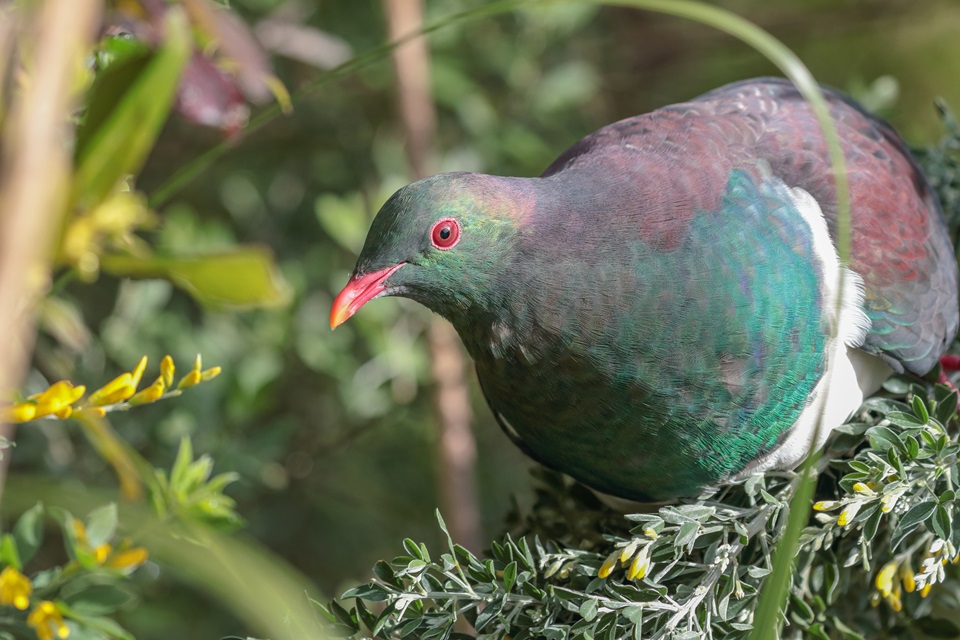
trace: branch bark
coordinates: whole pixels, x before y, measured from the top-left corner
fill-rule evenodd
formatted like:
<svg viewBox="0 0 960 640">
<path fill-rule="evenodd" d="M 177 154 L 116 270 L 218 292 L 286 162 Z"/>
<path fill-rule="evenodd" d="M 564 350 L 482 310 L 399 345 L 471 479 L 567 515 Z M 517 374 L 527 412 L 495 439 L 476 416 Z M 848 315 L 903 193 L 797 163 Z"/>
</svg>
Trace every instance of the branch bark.
<svg viewBox="0 0 960 640">
<path fill-rule="evenodd" d="M 471 410 L 466 375 L 466 364 L 456 333 L 448 323 L 435 316 L 428 331 L 431 359 L 431 371 L 435 386 L 435 406 L 438 417 L 439 437 L 439 485 L 441 497 L 441 508 L 452 535 L 457 542 L 474 551 L 479 551 L 481 543 L 479 510 L 475 484 L 476 445 L 471 428 Z M 428 46 L 423 36 L 408 41 L 393 50 L 392 60 L 397 80 L 399 108 L 407 140 L 406 154 L 412 175 L 417 179 L 429 176 L 436 119 L 430 86 Z M 423 0 L 384 0 L 390 40 L 394 41 L 423 27 Z"/>
<path fill-rule="evenodd" d="M 0 146 L 0 329 L 0 390 L 19 387 L 33 345 L 35 326 L 31 306 L 49 284 L 50 251 L 67 202 L 71 166 L 69 136 L 75 71 L 95 35 L 103 0 L 49 0 L 31 8 L 0 12 L 0 50 L 12 54 L 5 62 L 15 66 L 17 42 L 30 42 L 32 64 L 29 75 L 4 122 Z M 0 462 L 0 492 L 1 496 L 9 455 L 9 451 Z M 0 434 L 10 439 L 12 432 L 10 425 L 0 425 Z M 0 81 L 12 70 L 5 65 L 0 71 Z M 4 105 L 8 98 L 0 93 Z"/>
</svg>

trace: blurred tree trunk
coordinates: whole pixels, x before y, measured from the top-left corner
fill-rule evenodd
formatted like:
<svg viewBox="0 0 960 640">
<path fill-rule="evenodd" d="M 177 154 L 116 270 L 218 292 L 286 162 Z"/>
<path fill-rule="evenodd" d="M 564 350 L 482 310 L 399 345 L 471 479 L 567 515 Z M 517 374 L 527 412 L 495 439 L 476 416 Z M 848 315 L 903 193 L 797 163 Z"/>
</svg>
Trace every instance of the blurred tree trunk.
<svg viewBox="0 0 960 640">
<path fill-rule="evenodd" d="M 439 427 L 439 485 L 441 496 L 441 510 L 453 537 L 459 544 L 476 551 L 480 548 L 480 525 L 475 483 L 476 446 L 471 429 L 471 411 L 466 375 L 466 365 L 456 333 L 448 323 L 438 317 L 433 317 L 428 334 L 431 358 L 431 370 L 435 386 L 435 403 Z M 413 178 L 419 179 L 429 175 L 436 118 L 429 78 L 429 52 L 424 37 L 415 37 L 396 48 L 391 55 L 397 81 L 399 106 L 407 140 L 406 153 Z M 423 0 L 384 0 L 390 40 L 395 41 L 420 29 L 423 24 Z"/>
<path fill-rule="evenodd" d="M 71 161 L 67 137 L 71 134 L 69 118 L 75 96 L 78 59 L 82 60 L 94 36 L 102 8 L 102 0 L 48 0 L 0 10 L 0 177 L 0 341 L 0 389 L 18 388 L 35 338 L 33 307 L 48 285 L 50 250 L 69 196 Z M 15 79 L 21 43 L 28 43 L 29 81 L 17 83 Z M 0 462 L 0 496 L 9 460 L 8 450 Z M 10 425 L 0 425 L 0 436 L 12 438 Z"/>
</svg>

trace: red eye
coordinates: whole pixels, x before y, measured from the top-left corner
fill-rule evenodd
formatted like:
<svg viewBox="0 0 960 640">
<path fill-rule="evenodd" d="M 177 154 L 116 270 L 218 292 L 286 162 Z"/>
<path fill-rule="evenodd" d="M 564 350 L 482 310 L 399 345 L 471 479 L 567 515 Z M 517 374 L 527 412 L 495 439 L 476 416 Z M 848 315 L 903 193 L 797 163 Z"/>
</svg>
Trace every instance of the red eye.
<svg viewBox="0 0 960 640">
<path fill-rule="evenodd" d="M 441 250 L 449 250 L 457 244 L 460 238 L 460 226 L 457 220 L 452 218 L 445 218 L 436 222 L 431 232 L 431 241 L 434 247 Z"/>
</svg>

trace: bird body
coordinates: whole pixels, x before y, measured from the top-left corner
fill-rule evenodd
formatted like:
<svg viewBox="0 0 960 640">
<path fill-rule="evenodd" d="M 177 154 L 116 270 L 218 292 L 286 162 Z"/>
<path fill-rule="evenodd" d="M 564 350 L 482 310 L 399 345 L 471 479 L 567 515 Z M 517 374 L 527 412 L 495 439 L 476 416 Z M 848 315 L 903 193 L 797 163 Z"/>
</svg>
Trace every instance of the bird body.
<svg viewBox="0 0 960 640">
<path fill-rule="evenodd" d="M 936 364 L 957 331 L 957 266 L 935 197 L 894 130 L 835 93 L 827 94 L 847 162 L 852 214 L 850 263 L 841 264 L 836 247 L 837 207 L 826 146 L 813 113 L 789 82 L 765 78 L 726 86 L 692 101 L 614 123 L 577 142 L 537 178 L 509 178 L 466 173 L 443 174 L 406 186 L 386 203 L 375 220 L 350 282 L 335 302 L 330 322 L 334 327 L 375 296 L 400 295 L 417 300 L 453 323 L 475 363 L 485 396 L 505 432 L 530 455 L 604 493 L 633 500 L 668 499 L 768 468 L 790 468 L 824 441 L 892 371 L 924 374 Z"/>
</svg>

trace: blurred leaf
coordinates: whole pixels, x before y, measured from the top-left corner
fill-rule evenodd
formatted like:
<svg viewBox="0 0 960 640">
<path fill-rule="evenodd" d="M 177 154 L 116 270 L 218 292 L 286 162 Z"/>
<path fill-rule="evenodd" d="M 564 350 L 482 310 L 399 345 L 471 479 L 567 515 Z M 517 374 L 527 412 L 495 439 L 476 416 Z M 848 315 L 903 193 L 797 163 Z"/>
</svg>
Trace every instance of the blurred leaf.
<svg viewBox="0 0 960 640">
<path fill-rule="evenodd" d="M 352 253 L 358 253 L 362 247 L 369 227 L 369 221 L 366 209 L 359 193 L 353 193 L 342 197 L 332 194 L 323 194 L 315 200 L 314 207 L 317 219 L 324 231 L 339 245 Z"/>
<path fill-rule="evenodd" d="M 155 55 L 145 44 L 131 38 L 115 38 L 105 38 L 98 53 L 98 59 L 107 62 L 97 74 L 96 78 L 87 95 L 85 112 L 77 130 L 74 154 L 78 158 L 85 153 L 92 138 L 115 112 L 124 96 L 138 80 Z"/>
<path fill-rule="evenodd" d="M 86 524 L 87 540 L 92 549 L 110 541 L 115 534 L 118 521 L 117 505 L 114 503 L 110 503 L 93 511 L 88 515 Z"/>
<path fill-rule="evenodd" d="M 190 31 L 184 15 L 178 8 L 170 8 L 165 15 L 163 43 L 121 97 L 117 98 L 108 92 L 101 100 L 117 100 L 112 110 L 106 105 L 97 107 L 91 115 L 93 121 L 89 133 L 84 133 L 76 154 L 76 171 L 73 194 L 73 201 L 87 207 L 96 205 L 104 199 L 124 176 L 138 171 L 150 150 L 169 111 L 182 69 L 188 59 L 191 48 Z M 119 77 L 116 85 L 112 82 L 103 91 L 115 90 L 120 83 Z M 126 73 L 132 73 L 134 69 L 122 69 Z"/>
<path fill-rule="evenodd" d="M 83 590 L 73 590 L 69 591 L 65 588 L 61 595 L 74 611 L 91 616 L 100 616 L 112 613 L 126 604 L 134 600 L 135 596 L 128 591 L 114 585 L 102 584 L 84 585 Z M 74 585 L 73 581 L 69 585 Z"/>
<path fill-rule="evenodd" d="M 11 534 L 7 533 L 0 536 L 0 562 L 4 565 L 11 566 L 18 570 L 22 570 L 23 566 L 20 556 L 18 552 L 16 540 Z"/>
<path fill-rule="evenodd" d="M 290 298 L 290 288 L 277 269 L 273 256 L 266 247 L 244 246 L 219 253 L 189 257 L 152 257 L 142 258 L 126 255 L 106 255 L 102 257 L 101 266 L 104 271 L 122 277 L 167 279 L 188 292 L 199 302 L 212 308 L 233 307 L 276 307 L 286 305 Z"/>
<path fill-rule="evenodd" d="M 22 563 L 28 563 L 36 553 L 43 541 L 44 525 L 43 521 L 44 509 L 42 503 L 38 503 L 21 515 L 14 527 L 13 534 L 20 557 Z"/>
</svg>

